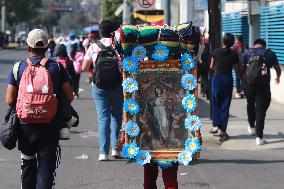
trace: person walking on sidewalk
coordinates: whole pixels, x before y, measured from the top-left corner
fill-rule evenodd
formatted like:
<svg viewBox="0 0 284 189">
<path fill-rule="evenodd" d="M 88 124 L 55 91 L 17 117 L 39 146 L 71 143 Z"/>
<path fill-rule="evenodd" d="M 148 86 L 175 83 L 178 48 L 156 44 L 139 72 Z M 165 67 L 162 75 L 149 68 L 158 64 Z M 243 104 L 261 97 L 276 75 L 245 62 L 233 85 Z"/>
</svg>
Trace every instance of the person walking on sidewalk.
<svg viewBox="0 0 284 189">
<path fill-rule="evenodd" d="M 60 158 L 59 135 L 59 125 L 60 119 L 58 113 L 58 103 L 61 93 L 64 93 L 71 102 L 73 99 L 72 88 L 69 82 L 68 77 L 63 67 L 56 62 L 44 57 L 48 47 L 48 39 L 46 33 L 40 29 L 35 29 L 30 31 L 27 38 L 28 50 L 30 56 L 27 60 L 16 63 L 7 78 L 8 85 L 6 95 L 6 103 L 12 107 L 16 107 L 17 116 L 20 120 L 18 134 L 18 148 L 21 153 L 21 157 L 22 161 L 21 168 L 22 189 L 50 189 L 54 187 L 55 183 L 55 171 L 59 163 Z"/>
<path fill-rule="evenodd" d="M 108 20 L 103 20 L 100 25 L 100 30 L 102 39 L 90 46 L 85 55 L 82 67 L 82 71 L 88 71 L 93 62 L 94 68 L 94 79 L 92 85 L 92 91 L 94 100 L 96 104 L 97 113 L 98 117 L 99 129 L 99 137 L 100 151 L 99 160 L 102 161 L 108 160 L 109 149 L 111 140 L 111 145 L 112 151 L 111 155 L 115 158 L 120 158 L 119 154 L 116 149 L 119 132 L 122 124 L 122 115 L 123 93 L 121 84 L 122 80 L 121 74 L 119 70 L 118 57 L 116 53 L 112 47 L 111 33 L 115 30 L 115 26 L 112 22 Z"/>
<path fill-rule="evenodd" d="M 266 48 L 266 42 L 262 39 L 257 39 L 254 43 L 254 48 L 246 52 L 242 57 L 243 70 L 245 74 L 244 80 L 245 85 L 244 89 L 245 95 L 247 99 L 247 110 L 248 120 L 249 124 L 248 131 L 251 135 L 256 135 L 256 145 L 262 145 L 268 142 L 263 138 L 264 124 L 266 113 L 271 101 L 270 80 L 271 76 L 270 72 L 270 68 L 274 67 L 277 75 L 275 79 L 276 84 L 279 84 L 280 82 L 281 69 L 278 62 L 277 57 L 274 52 Z"/>
<path fill-rule="evenodd" d="M 233 84 L 232 73 L 233 65 L 239 77 L 240 73 L 239 60 L 238 54 L 232 51 L 231 48 L 234 43 L 234 36 L 230 33 L 226 33 L 222 40 L 224 44 L 223 48 L 218 48 L 213 52 L 211 62 L 210 68 L 214 71 L 214 75 L 212 79 L 212 115 L 213 127 L 210 133 L 218 133 L 219 128 L 221 130 L 219 142 L 223 142 L 229 139 L 229 137 L 226 131 L 228 122 L 229 114 L 229 110 L 231 102 L 232 96 Z"/>
<path fill-rule="evenodd" d="M 233 46 L 232 50 L 238 54 L 240 61 L 245 50 L 245 46 L 243 42 L 243 37 L 240 35 L 239 35 L 235 37 L 235 42 L 236 44 L 237 45 Z M 235 97 L 238 98 L 243 98 L 243 82 L 242 78 L 240 78 L 236 76 L 236 81 L 235 79 L 236 86 L 236 90 Z"/>
</svg>

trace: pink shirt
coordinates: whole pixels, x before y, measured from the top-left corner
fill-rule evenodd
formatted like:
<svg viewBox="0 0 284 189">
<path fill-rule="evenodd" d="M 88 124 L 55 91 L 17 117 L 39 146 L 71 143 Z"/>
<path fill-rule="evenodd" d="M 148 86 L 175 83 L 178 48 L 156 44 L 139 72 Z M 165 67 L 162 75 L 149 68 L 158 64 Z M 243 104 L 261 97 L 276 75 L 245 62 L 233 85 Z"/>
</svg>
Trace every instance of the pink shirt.
<svg viewBox="0 0 284 189">
<path fill-rule="evenodd" d="M 84 60 L 91 61 L 93 62 L 93 64 L 96 62 L 97 56 L 99 52 L 102 49 L 95 43 L 93 43 L 88 49 L 84 57 Z M 112 39 L 110 38 L 102 38 L 100 41 L 106 46 L 111 46 L 112 44 Z"/>
</svg>

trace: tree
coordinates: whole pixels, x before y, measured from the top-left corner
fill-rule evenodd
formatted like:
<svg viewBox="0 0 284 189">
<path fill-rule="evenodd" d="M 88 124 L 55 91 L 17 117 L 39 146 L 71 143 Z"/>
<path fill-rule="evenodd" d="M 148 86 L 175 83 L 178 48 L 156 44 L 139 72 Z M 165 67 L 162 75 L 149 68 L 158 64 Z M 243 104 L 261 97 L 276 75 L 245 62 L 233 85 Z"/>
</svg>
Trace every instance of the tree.
<svg viewBox="0 0 284 189">
<path fill-rule="evenodd" d="M 37 8 L 39 8 L 41 4 L 41 0 L 7 0 L 5 1 L 7 16 L 7 23 L 11 28 L 12 38 L 14 38 L 16 31 L 16 27 L 19 23 L 28 22 L 26 23 L 31 23 L 31 21 L 37 14 Z"/>
<path fill-rule="evenodd" d="M 122 15 L 121 15 L 117 17 L 114 14 L 117 9 L 123 2 L 123 0 L 105 0 L 103 3 L 103 8 L 102 13 L 103 19 L 107 19 L 113 21 L 118 27 L 122 22 Z"/>
<path fill-rule="evenodd" d="M 24 22 L 30 22 L 37 14 L 37 8 L 39 8 L 41 4 L 41 0 L 6 0 L 7 18 L 7 22 L 10 26 L 14 27 L 18 24 Z"/>
</svg>

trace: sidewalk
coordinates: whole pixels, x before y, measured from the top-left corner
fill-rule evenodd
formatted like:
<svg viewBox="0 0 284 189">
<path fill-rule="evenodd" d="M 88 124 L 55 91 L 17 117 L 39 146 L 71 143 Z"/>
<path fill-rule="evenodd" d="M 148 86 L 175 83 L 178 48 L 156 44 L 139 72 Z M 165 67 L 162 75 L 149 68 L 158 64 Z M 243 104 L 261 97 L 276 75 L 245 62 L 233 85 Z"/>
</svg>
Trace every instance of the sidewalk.
<svg viewBox="0 0 284 189">
<path fill-rule="evenodd" d="M 247 130 L 248 124 L 246 110 L 246 99 L 233 99 L 230 110 L 230 116 L 227 131 L 230 136 L 230 140 L 225 142 L 221 145 L 218 140 L 220 138 L 209 133 L 212 126 L 212 122 L 208 118 L 203 118 L 203 128 L 202 133 L 204 141 L 204 147 L 211 149 L 237 150 L 275 150 L 284 149 L 284 129 L 283 125 L 284 117 L 284 104 L 279 103 L 273 100 L 272 101 L 268 110 L 265 123 L 264 138 L 267 138 L 268 144 L 261 146 L 255 146 L 255 137 L 249 135 Z M 207 109 L 208 104 L 205 103 L 204 99 L 200 99 L 201 111 Z"/>
</svg>

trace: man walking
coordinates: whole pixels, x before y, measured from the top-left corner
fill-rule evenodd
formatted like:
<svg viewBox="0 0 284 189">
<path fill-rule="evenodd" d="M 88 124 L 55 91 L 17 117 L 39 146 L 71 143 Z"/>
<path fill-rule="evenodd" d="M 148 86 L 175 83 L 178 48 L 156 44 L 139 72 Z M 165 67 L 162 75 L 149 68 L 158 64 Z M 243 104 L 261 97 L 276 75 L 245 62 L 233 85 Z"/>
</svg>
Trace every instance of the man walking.
<svg viewBox="0 0 284 189">
<path fill-rule="evenodd" d="M 30 56 L 26 60 L 15 64 L 7 79 L 8 84 L 6 96 L 6 103 L 12 107 L 16 107 L 17 116 L 20 121 L 18 137 L 18 148 L 21 152 L 21 156 L 22 162 L 21 167 L 22 189 L 51 189 L 55 184 L 55 170 L 58 165 L 60 156 L 59 137 L 59 118 L 57 108 L 61 93 L 65 94 L 71 102 L 73 98 L 72 88 L 69 82 L 68 77 L 62 65 L 44 57 L 48 47 L 48 39 L 46 33 L 40 29 L 35 29 L 28 33 L 27 43 Z"/>
<path fill-rule="evenodd" d="M 270 68 L 274 67 L 277 74 L 277 76 L 275 80 L 276 84 L 280 83 L 281 68 L 280 67 L 275 53 L 267 49 L 266 48 L 266 42 L 262 39 L 257 39 L 254 43 L 254 48 L 244 53 L 242 57 L 242 61 L 245 75 L 244 83 L 245 83 L 244 91 L 247 98 L 247 108 L 248 120 L 249 124 L 248 131 L 251 135 L 256 135 L 256 145 L 262 145 L 268 142 L 263 138 L 264 124 L 267 110 L 269 106 L 271 101 L 270 80 Z"/>
</svg>

